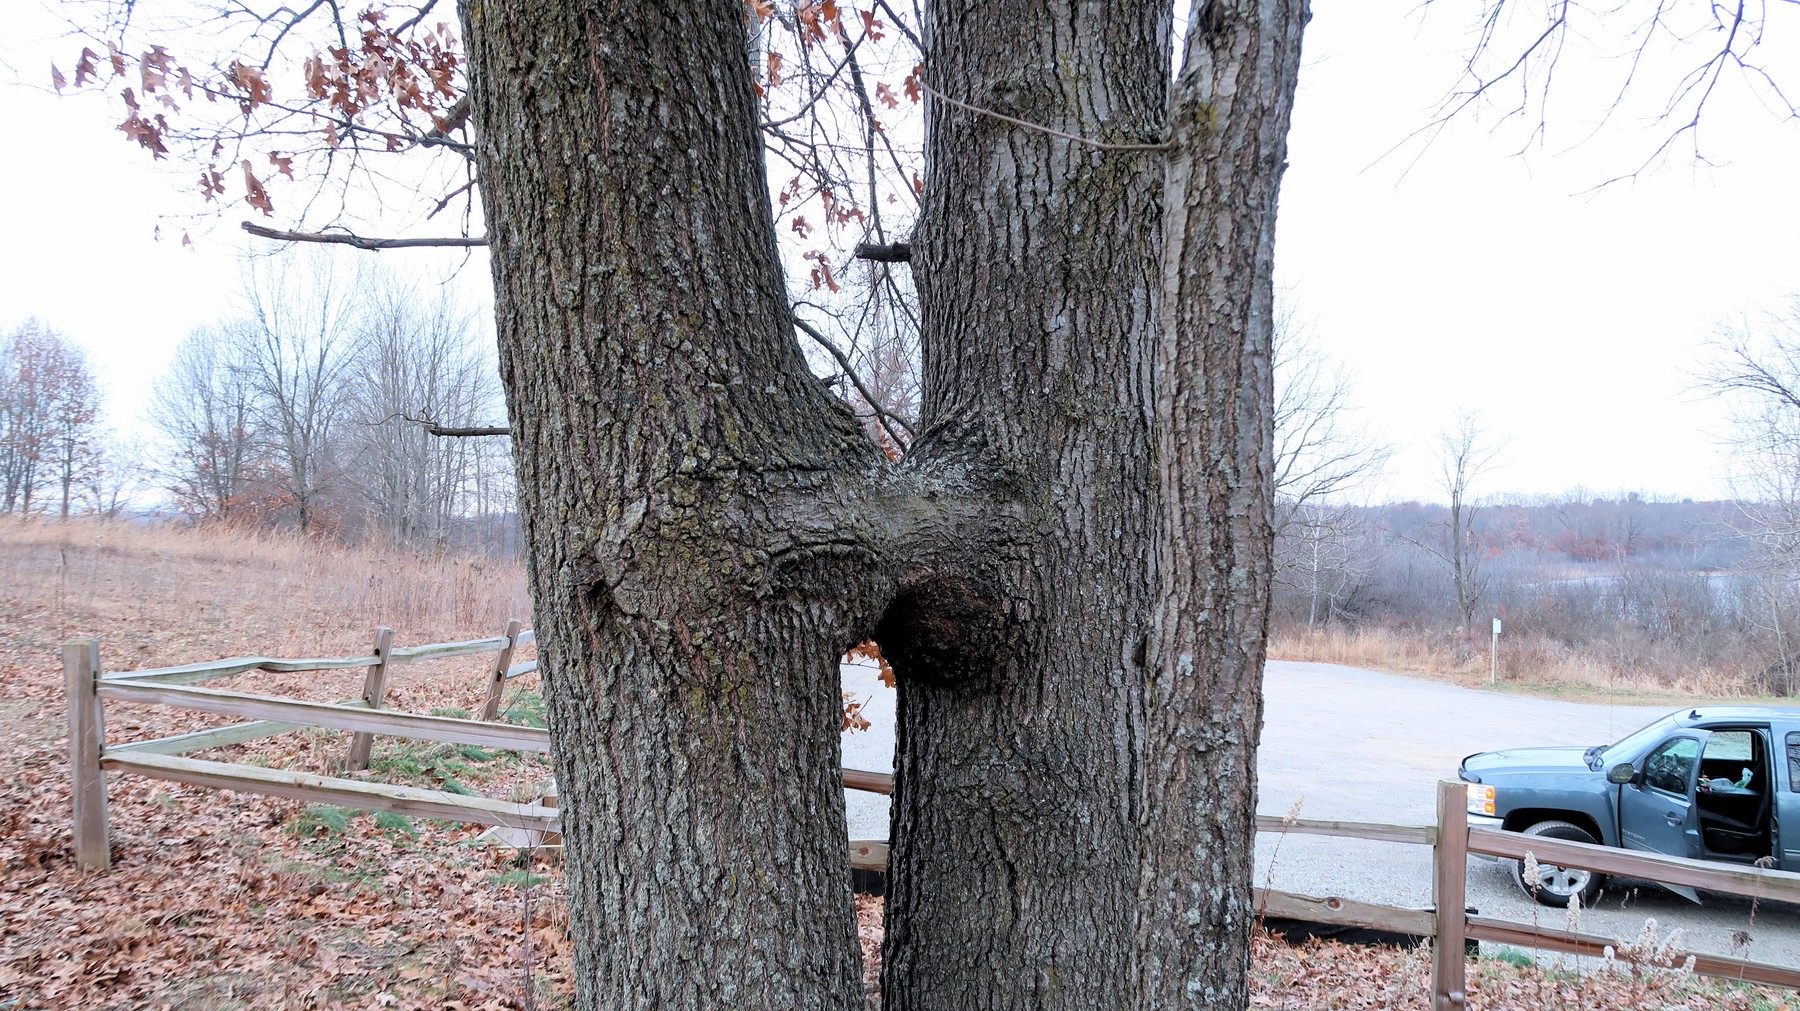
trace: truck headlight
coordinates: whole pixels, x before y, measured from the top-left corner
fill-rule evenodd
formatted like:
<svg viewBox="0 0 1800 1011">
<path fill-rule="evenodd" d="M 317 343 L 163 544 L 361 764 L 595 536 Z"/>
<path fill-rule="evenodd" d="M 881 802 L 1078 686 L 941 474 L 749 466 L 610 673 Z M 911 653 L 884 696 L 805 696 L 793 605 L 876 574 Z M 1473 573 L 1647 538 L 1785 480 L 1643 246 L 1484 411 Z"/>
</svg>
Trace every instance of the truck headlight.
<svg viewBox="0 0 1800 1011">
<path fill-rule="evenodd" d="M 1496 812 L 1495 799 L 1495 790 L 1494 786 L 1470 783 L 1466 788 L 1468 813 L 1490 816 L 1494 816 Z"/>
</svg>

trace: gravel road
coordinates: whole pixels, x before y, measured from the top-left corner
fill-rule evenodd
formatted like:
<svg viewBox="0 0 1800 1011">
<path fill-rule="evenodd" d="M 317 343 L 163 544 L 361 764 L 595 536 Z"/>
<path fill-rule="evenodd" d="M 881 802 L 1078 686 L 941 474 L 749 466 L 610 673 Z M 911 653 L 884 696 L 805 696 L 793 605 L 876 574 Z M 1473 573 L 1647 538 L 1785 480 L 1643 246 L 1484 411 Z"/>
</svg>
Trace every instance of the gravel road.
<svg viewBox="0 0 1800 1011">
<path fill-rule="evenodd" d="M 1474 690 L 1342 666 L 1273 661 L 1265 669 L 1265 730 L 1259 757 L 1260 812 L 1280 816 L 1298 804 L 1301 818 L 1427 825 L 1435 819 L 1435 782 L 1454 777 L 1459 761 L 1469 753 L 1510 747 L 1610 743 L 1672 708 L 1577 704 Z M 1581 930 L 1628 939 L 1637 937 L 1651 918 L 1662 936 L 1679 927 L 1688 949 L 1800 967 L 1800 905 L 1761 903 L 1753 915 L 1749 900 L 1706 892 L 1701 906 L 1652 885 L 1615 880 L 1581 922 Z M 1265 833 L 1259 841 L 1257 883 L 1300 893 L 1423 908 L 1430 904 L 1430 851 L 1424 847 Z M 844 689 L 863 699 L 872 729 L 844 736 L 844 765 L 886 772 L 892 767 L 894 692 L 880 685 L 869 665 L 845 664 Z M 1566 913 L 1538 905 L 1520 892 L 1502 862 L 1472 858 L 1469 865 L 1469 900 L 1482 914 L 1553 927 L 1566 927 Z M 850 838 L 885 839 L 888 803 L 884 797 L 848 792 Z M 1733 932 L 1748 929 L 1753 937 L 1748 947 L 1733 949 Z"/>
</svg>

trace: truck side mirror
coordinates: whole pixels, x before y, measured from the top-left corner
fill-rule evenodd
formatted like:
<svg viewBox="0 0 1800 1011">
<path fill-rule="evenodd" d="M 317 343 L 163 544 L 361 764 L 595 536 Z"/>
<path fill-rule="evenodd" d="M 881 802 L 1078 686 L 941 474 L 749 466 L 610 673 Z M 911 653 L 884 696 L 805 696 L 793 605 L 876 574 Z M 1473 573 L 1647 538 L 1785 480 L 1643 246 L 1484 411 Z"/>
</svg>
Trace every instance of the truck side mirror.
<svg viewBox="0 0 1800 1011">
<path fill-rule="evenodd" d="M 1630 762 L 1619 764 L 1608 770 L 1607 781 L 1612 784 L 1619 785 L 1629 784 L 1635 779 L 1636 771 Z"/>
</svg>

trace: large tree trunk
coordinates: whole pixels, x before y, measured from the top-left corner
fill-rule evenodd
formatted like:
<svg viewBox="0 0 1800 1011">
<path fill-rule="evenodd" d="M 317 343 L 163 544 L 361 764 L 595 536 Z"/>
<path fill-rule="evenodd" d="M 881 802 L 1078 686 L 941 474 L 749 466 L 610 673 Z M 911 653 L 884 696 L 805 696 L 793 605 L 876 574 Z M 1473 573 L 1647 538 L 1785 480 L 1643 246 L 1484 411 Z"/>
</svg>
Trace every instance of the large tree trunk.
<svg viewBox="0 0 1800 1011">
<path fill-rule="evenodd" d="M 808 372 L 795 343 L 776 252 L 744 34 L 745 7 L 736 0 L 598 7 L 572 0 L 463 4 L 497 299 L 497 324 L 567 847 L 578 1008 L 847 1008 L 861 1003 L 839 770 L 839 656 L 871 623 L 868 556 L 849 534 L 807 534 L 832 489 L 873 472 L 880 458 L 849 413 Z"/>
<path fill-rule="evenodd" d="M 1018 518 L 1009 542 L 953 571 L 914 572 L 879 633 L 900 680 L 897 781 L 891 841 L 883 990 L 889 1009 L 1124 1008 L 1131 992 L 1143 639 L 1148 622 L 1155 491 L 1150 424 L 1151 354 L 1158 300 L 1161 152 L 1099 150 L 929 97 L 924 209 L 912 247 L 922 315 L 924 429 L 911 462 L 920 469 L 963 466 Z M 938 95 L 1107 144 L 1155 145 L 1164 122 L 1169 28 L 1166 6 L 1153 2 L 1005 2 L 928 6 L 926 80 Z M 938 621 L 992 629 L 977 641 L 937 644 L 929 633 Z"/>
<path fill-rule="evenodd" d="M 1304 0 L 1196 1 L 1172 104 L 1172 135 L 1177 147 L 1169 162 L 1165 311 L 1158 349 L 1157 414 L 1162 517 L 1160 583 L 1152 645 L 1144 776 L 1140 1008 L 1245 1008 L 1255 832 L 1255 754 L 1262 723 L 1261 690 L 1272 561 L 1272 261 L 1277 198 L 1307 6 Z"/>
<path fill-rule="evenodd" d="M 1207 57 L 1190 56 L 1176 154 L 1160 150 L 1167 112 L 1169 13 L 1164 3 L 1001 0 L 929 11 L 927 81 L 938 94 L 1121 150 L 1079 143 L 937 99 L 930 101 L 925 208 L 913 245 L 923 317 L 923 430 L 904 466 L 891 468 L 800 360 L 781 283 L 737 0 L 593 10 L 575 0 L 464 5 L 479 161 L 493 256 L 499 334 L 564 817 L 580 1008 L 849 1007 L 859 1002 L 838 770 L 838 654 L 873 631 L 902 677 L 884 993 L 890 1009 L 1142 1008 L 1242 1001 L 1261 634 L 1268 579 L 1268 255 L 1300 13 L 1269 13 L 1281 31 L 1200 5 Z M 1162 185 L 1173 158 L 1178 269 L 1165 278 Z M 1225 786 L 1185 771 L 1211 751 L 1236 775 Z"/>
</svg>

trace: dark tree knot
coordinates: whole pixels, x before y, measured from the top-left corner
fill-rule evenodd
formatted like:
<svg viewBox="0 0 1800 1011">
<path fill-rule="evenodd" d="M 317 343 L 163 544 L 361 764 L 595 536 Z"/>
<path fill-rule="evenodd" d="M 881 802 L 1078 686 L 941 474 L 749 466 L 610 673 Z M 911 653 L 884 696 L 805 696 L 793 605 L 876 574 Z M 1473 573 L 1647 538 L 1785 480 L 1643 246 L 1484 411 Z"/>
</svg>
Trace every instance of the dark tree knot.
<svg viewBox="0 0 1800 1011">
<path fill-rule="evenodd" d="M 878 623 L 874 637 L 899 677 L 935 684 L 972 684 L 988 676 L 1007 645 L 1010 625 L 990 588 L 964 578 L 932 577 L 908 586 L 894 599 Z"/>
</svg>

